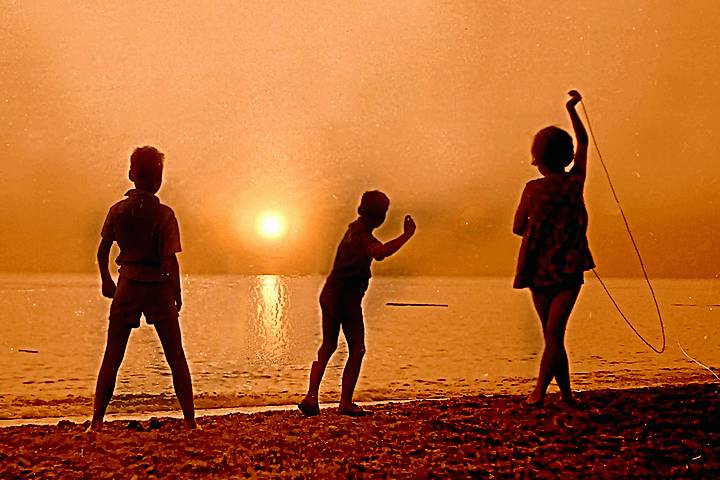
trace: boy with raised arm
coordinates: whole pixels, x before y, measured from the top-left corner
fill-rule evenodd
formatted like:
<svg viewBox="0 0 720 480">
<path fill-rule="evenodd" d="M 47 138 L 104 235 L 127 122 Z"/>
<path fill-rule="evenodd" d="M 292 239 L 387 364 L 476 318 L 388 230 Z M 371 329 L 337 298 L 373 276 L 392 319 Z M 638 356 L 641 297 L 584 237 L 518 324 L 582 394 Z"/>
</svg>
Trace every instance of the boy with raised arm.
<svg viewBox="0 0 720 480">
<path fill-rule="evenodd" d="M 412 218 L 408 214 L 404 220 L 404 232 L 396 238 L 384 244 L 373 236 L 372 231 L 384 222 L 389 205 L 389 198 L 381 191 L 368 191 L 363 194 L 358 211 L 359 217 L 350 224 L 338 247 L 331 273 L 328 277 L 320 296 L 323 338 L 317 359 L 311 366 L 308 392 L 298 407 L 305 416 L 319 415 L 318 397 L 320 384 L 329 360 L 336 349 L 341 326 L 348 345 L 349 354 L 342 378 L 341 397 L 337 413 L 350 416 L 360 416 L 366 413 L 363 409 L 352 401 L 354 390 L 358 379 L 365 350 L 363 313 L 361 303 L 371 276 L 370 267 L 372 260 L 382 260 L 398 251 L 414 234 L 416 227 Z"/>
<path fill-rule="evenodd" d="M 103 226 L 97 256 L 101 279 L 103 296 L 113 299 L 110 310 L 107 343 L 97 382 L 91 430 L 98 431 L 102 429 L 104 415 L 113 393 L 117 376 L 132 329 L 140 326 L 140 317 L 143 313 L 147 322 L 155 327 L 172 373 L 173 383 L 183 413 L 186 426 L 191 429 L 196 428 L 191 378 L 182 345 L 178 316 L 182 304 L 179 271 L 176 253 L 181 251 L 178 225 L 173 210 L 159 201 L 155 194 L 161 186 L 164 155 L 154 147 L 146 146 L 135 149 L 130 158 L 129 178 L 136 186 L 125 194 L 126 198 L 112 205 Z M 113 242 L 117 242 L 120 249 L 116 262 L 119 266 L 119 278 L 116 286 L 109 270 L 109 254 Z"/>
</svg>

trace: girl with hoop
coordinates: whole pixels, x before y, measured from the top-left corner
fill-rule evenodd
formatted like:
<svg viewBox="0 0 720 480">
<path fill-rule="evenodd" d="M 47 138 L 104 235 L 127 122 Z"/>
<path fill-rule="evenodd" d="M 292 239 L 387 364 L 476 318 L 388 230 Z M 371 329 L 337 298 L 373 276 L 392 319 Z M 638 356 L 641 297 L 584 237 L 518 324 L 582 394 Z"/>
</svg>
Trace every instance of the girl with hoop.
<svg viewBox="0 0 720 480">
<path fill-rule="evenodd" d="M 545 345 L 535 388 L 526 400 L 529 405 L 542 406 L 548 385 L 554 377 L 560 389 L 563 401 L 573 403 L 568 360 L 564 339 L 567 323 L 583 282 L 584 271 L 592 269 L 594 264 L 586 236 L 588 218 L 583 196 L 587 162 L 588 135 L 575 107 L 582 99 L 579 93 L 573 90 L 566 105 L 577 140 L 577 147 L 574 152 L 572 137 L 564 130 L 554 126 L 544 128 L 536 134 L 531 149 L 533 163 L 544 177 L 526 183 L 514 220 L 513 232 L 523 237 L 518 259 L 517 271 L 514 281 L 514 289 L 530 288 L 534 305 L 542 324 Z M 564 170 L 572 161 L 573 165 L 569 171 Z"/>
</svg>

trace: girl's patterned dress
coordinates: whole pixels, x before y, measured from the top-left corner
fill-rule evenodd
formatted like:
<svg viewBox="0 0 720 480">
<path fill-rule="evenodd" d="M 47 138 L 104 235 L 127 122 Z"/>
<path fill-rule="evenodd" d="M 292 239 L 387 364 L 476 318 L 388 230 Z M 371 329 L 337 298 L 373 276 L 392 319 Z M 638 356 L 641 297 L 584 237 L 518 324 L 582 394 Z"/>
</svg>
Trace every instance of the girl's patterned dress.
<svg viewBox="0 0 720 480">
<path fill-rule="evenodd" d="M 524 232 L 518 259 L 517 272 L 514 281 L 514 288 L 548 288 L 579 285 L 583 283 L 583 272 L 595 267 L 586 236 L 588 217 L 583 198 L 584 176 L 572 171 L 566 172 L 552 173 L 542 178 L 528 182 L 525 187 L 517 214 L 524 225 Z"/>
</svg>

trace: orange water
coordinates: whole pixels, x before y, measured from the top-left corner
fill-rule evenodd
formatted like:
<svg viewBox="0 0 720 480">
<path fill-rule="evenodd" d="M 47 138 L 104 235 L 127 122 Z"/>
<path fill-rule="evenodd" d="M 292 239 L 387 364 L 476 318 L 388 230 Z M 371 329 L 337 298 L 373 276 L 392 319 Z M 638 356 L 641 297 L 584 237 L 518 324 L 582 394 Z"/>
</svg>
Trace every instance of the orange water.
<svg viewBox="0 0 720 480">
<path fill-rule="evenodd" d="M 364 302 L 367 352 L 357 393 L 358 400 L 370 400 L 481 393 L 508 393 L 528 391 L 536 373 L 543 342 L 528 291 L 514 291 L 506 278 L 383 277 L 374 279 Z M 308 368 L 320 343 L 320 319 L 317 298 L 324 278 L 317 276 L 189 276 L 184 281 L 184 302 L 181 325 L 196 394 L 210 406 L 292 403 L 306 388 Z M 49 275 L 1 274 L 0 279 L 0 417 L 17 415 L 18 406 L 53 403 L 60 409 L 89 403 L 104 347 L 109 301 L 100 297 L 98 280 L 93 275 Z M 709 372 L 685 357 L 678 347 L 678 341 L 690 356 L 717 371 L 720 366 L 720 310 L 707 307 L 672 307 L 672 303 L 720 304 L 720 286 L 709 280 L 658 280 L 655 284 L 666 322 L 669 349 L 661 356 L 650 351 L 626 327 L 597 283 L 588 279 L 569 324 L 567 338 L 574 387 L 580 389 L 634 386 L 716 379 Z M 160 399 L 172 407 L 174 402 L 170 373 L 153 329 L 145 324 L 132 335 L 118 379 L 116 398 L 132 399 L 137 410 Z M 641 332 L 658 346 L 661 332 L 643 282 L 633 279 L 613 279 L 608 283 Z M 328 369 L 322 390 L 330 400 L 338 389 L 346 350 L 343 341 Z M 389 307 L 386 302 L 441 303 L 449 307 Z"/>
</svg>

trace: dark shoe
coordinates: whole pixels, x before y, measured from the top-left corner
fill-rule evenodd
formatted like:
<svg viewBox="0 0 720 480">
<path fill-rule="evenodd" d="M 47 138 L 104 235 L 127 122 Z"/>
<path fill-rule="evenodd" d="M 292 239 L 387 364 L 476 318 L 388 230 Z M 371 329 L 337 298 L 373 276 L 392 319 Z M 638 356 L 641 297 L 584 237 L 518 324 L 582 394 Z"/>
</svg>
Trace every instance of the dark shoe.
<svg viewBox="0 0 720 480">
<path fill-rule="evenodd" d="M 583 408 L 582 407 L 576 399 L 572 397 L 564 397 L 561 399 L 565 406 L 572 409 L 580 410 Z"/>
<path fill-rule="evenodd" d="M 319 415 L 320 411 L 317 401 L 311 401 L 306 397 L 297 405 L 298 409 L 307 417 Z"/>
<path fill-rule="evenodd" d="M 349 406 L 343 405 L 338 406 L 338 414 L 343 415 L 354 417 L 359 417 L 369 415 L 373 412 L 365 410 L 360 406 L 352 402 Z"/>
</svg>

